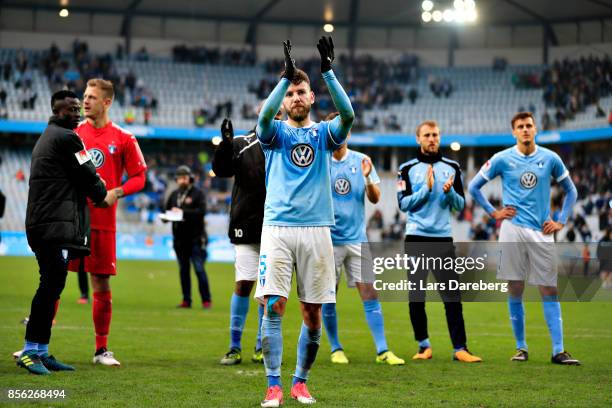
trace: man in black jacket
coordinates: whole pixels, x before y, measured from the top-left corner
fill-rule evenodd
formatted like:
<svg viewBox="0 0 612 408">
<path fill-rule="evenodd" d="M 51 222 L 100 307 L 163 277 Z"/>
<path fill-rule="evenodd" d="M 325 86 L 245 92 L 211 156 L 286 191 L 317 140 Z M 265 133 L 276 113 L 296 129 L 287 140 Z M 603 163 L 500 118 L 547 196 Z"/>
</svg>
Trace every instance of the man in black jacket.
<svg viewBox="0 0 612 408">
<path fill-rule="evenodd" d="M 90 199 L 99 206 L 107 206 L 110 199 L 103 182 L 96 173 L 95 167 L 80 138 L 73 131 L 80 119 L 80 105 L 76 95 L 69 91 L 59 91 L 52 95 L 51 104 L 53 114 L 47 127 L 35 145 L 32 154 L 26 220 L 26 230 L 28 242 L 36 256 L 39 265 L 40 283 L 32 301 L 30 316 L 26 330 L 24 349 L 16 364 L 34 374 L 48 374 L 52 371 L 75 370 L 70 366 L 57 361 L 48 351 L 52 323 L 55 307 L 66 282 L 68 260 L 90 254 L 89 242 L 90 228 L 86 198 Z"/>
<path fill-rule="evenodd" d="M 250 293 L 256 280 L 259 264 L 259 251 L 266 192 L 265 181 L 265 158 L 254 130 L 245 135 L 234 137 L 231 120 L 225 119 L 221 127 L 222 141 L 214 154 L 212 165 L 215 175 L 219 177 L 234 177 L 230 214 L 229 237 L 235 248 L 236 255 L 235 268 L 235 290 L 231 299 L 230 322 L 230 349 L 221 360 L 221 364 L 226 365 L 238 364 L 242 361 L 241 352 L 241 338 L 249 307 Z M 263 356 L 261 342 L 261 319 L 263 315 L 263 306 L 259 304 L 259 318 L 257 340 L 252 362 L 263 363 Z"/>
<path fill-rule="evenodd" d="M 166 205 L 166 210 L 182 212 L 182 221 L 172 222 L 172 227 L 175 251 L 179 265 L 180 279 L 183 297 L 182 301 L 177 307 L 184 308 L 191 308 L 191 293 L 190 261 L 193 263 L 198 282 L 203 308 L 207 309 L 211 307 L 211 298 L 208 281 L 204 265 L 206 257 L 206 234 L 204 222 L 204 218 L 206 211 L 206 202 L 204 193 L 193 185 L 195 177 L 188 166 L 179 166 L 176 172 L 176 181 L 179 187 L 169 195 Z"/>
</svg>

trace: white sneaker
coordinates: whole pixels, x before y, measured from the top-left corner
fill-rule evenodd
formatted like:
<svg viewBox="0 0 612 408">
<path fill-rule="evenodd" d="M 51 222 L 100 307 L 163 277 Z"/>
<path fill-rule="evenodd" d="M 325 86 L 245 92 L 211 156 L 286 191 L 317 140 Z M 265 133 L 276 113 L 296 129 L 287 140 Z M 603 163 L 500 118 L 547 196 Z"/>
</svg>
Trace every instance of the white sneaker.
<svg viewBox="0 0 612 408">
<path fill-rule="evenodd" d="M 94 356 L 93 361 L 94 364 L 100 364 L 108 366 L 114 366 L 118 367 L 122 364 L 119 361 L 114 358 L 114 353 L 110 351 L 106 351 L 101 354 L 97 355 Z"/>
<path fill-rule="evenodd" d="M 19 359 L 21 355 L 23 352 L 23 350 L 19 350 L 12 353 L 12 355 L 15 360 Z"/>
</svg>

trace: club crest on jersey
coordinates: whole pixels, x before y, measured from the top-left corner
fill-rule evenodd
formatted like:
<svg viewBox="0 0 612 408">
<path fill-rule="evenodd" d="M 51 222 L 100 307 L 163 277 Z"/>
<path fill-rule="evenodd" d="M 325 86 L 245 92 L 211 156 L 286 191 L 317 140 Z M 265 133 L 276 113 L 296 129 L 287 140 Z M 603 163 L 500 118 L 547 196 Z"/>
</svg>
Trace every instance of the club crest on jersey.
<svg viewBox="0 0 612 408">
<path fill-rule="evenodd" d="M 294 164 L 300 167 L 307 167 L 313 163 L 314 157 L 314 150 L 310 145 L 306 144 L 297 144 L 291 151 L 291 159 Z"/>
<path fill-rule="evenodd" d="M 355 167 L 351 167 L 351 172 L 354 174 L 356 174 L 357 168 Z"/>
<path fill-rule="evenodd" d="M 537 177 L 535 173 L 531 172 L 525 172 L 521 175 L 520 179 L 520 183 L 524 188 L 529 189 L 533 189 L 537 184 Z"/>
<path fill-rule="evenodd" d="M 537 164 L 539 168 L 543 168 L 544 164 L 541 160 L 540 162 L 537 163 L 539 164 Z"/>
<path fill-rule="evenodd" d="M 96 168 L 99 168 L 104 164 L 105 160 L 105 156 L 102 150 L 101 150 L 97 148 L 93 148 L 88 150 L 89 154 L 91 157 L 93 163 Z"/>
<path fill-rule="evenodd" d="M 334 189 L 337 194 L 342 195 L 347 195 L 351 190 L 351 185 L 348 179 L 344 178 L 337 178 L 334 184 Z"/>
<path fill-rule="evenodd" d="M 114 144 L 110 144 L 108 147 L 108 150 L 111 155 L 115 153 L 117 149 L 115 145 Z"/>
</svg>

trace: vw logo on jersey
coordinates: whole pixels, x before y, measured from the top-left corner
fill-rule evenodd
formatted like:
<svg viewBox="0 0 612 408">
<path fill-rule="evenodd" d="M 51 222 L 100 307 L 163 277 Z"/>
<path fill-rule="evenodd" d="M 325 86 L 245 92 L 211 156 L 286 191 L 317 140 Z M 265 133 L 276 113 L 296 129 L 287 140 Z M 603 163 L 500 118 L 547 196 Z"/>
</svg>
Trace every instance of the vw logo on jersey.
<svg viewBox="0 0 612 408">
<path fill-rule="evenodd" d="M 537 177 L 535 173 L 531 172 L 525 172 L 521 175 L 520 180 L 520 182 L 523 187 L 527 189 L 532 189 L 536 186 L 537 182 Z"/>
<path fill-rule="evenodd" d="M 351 190 L 351 185 L 349 180 L 345 178 L 339 178 L 335 180 L 334 186 L 335 192 L 340 195 L 347 195 Z"/>
<path fill-rule="evenodd" d="M 291 151 L 291 159 L 294 164 L 300 167 L 307 167 L 313 163 L 314 157 L 314 150 L 310 145 L 306 144 L 297 144 Z"/>
<path fill-rule="evenodd" d="M 95 148 L 88 150 L 88 151 L 91 157 L 93 163 L 96 168 L 100 168 L 104 163 L 105 161 L 105 157 L 103 151 L 97 148 Z"/>
</svg>

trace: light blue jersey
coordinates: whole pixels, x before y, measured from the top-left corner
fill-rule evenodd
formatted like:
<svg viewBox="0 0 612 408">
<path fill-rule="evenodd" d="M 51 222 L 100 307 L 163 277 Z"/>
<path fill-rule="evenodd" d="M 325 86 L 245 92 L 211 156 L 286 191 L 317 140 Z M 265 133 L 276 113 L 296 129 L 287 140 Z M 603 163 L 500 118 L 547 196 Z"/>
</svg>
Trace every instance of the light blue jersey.
<svg viewBox="0 0 612 408">
<path fill-rule="evenodd" d="M 330 134 L 330 122 L 323 121 L 304 128 L 295 128 L 282 121 L 274 120 L 268 143 L 261 142 L 265 157 L 267 195 L 264 210 L 264 225 L 289 226 L 334 226 L 334 217 L 331 192 L 329 188 L 331 160 L 332 153 L 338 146 Z"/>
<path fill-rule="evenodd" d="M 503 206 L 510 206 L 516 208 L 516 215 L 510 220 L 513 224 L 537 230 L 541 230 L 544 222 L 550 219 L 550 200 L 551 178 L 559 182 L 568 177 L 569 173 L 561 159 L 555 152 L 540 146 L 536 146 L 535 151 L 529 155 L 523 154 L 514 146 L 496 154 L 484 164 L 480 171 L 480 175 L 488 181 L 500 176 L 502 180 L 502 198 Z"/>
<path fill-rule="evenodd" d="M 461 211 L 465 204 L 462 175 L 459 164 L 442 156 L 440 152 L 433 155 L 425 155 L 418 148 L 416 158 L 401 165 L 398 174 L 398 186 L 397 197 L 400 210 L 407 213 L 406 230 L 404 234 L 430 237 L 443 238 L 452 237 L 452 233 L 450 220 L 452 210 Z M 430 166 L 433 167 L 434 183 L 430 191 L 427 185 L 427 176 Z M 453 177 L 453 184 L 450 190 L 445 193 L 443 187 L 450 177 Z"/>
<path fill-rule="evenodd" d="M 366 155 L 349 149 L 343 159 L 337 160 L 332 157 L 331 176 L 331 189 L 333 201 L 335 224 L 331 229 L 332 240 L 334 245 L 340 245 L 367 242 L 365 216 L 365 205 L 366 183 L 361 168 L 361 164 Z M 379 184 L 380 180 L 373 165 L 370 175 L 373 184 Z"/>
</svg>

